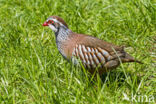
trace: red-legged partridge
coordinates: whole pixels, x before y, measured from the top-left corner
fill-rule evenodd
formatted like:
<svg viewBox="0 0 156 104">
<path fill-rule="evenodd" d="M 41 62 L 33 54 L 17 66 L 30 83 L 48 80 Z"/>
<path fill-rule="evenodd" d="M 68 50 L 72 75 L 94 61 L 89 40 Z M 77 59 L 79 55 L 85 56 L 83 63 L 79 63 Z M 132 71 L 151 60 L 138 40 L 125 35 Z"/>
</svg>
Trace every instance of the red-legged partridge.
<svg viewBox="0 0 156 104">
<path fill-rule="evenodd" d="M 94 73 L 95 69 L 97 68 L 100 75 L 107 71 L 108 70 L 115 68 L 118 66 L 119 66 L 120 62 L 135 62 L 142 63 L 138 61 L 134 59 L 134 58 L 124 51 L 123 47 L 116 46 L 112 44 L 91 36 L 82 34 L 78 34 L 73 32 L 69 29 L 67 25 L 63 19 L 57 16 L 51 16 L 44 22 L 43 26 L 47 26 L 51 28 L 55 33 L 57 47 L 59 51 L 65 59 L 70 60 L 75 64 L 79 63 L 79 60 L 81 60 L 81 62 L 84 66 L 89 72 Z"/>
</svg>

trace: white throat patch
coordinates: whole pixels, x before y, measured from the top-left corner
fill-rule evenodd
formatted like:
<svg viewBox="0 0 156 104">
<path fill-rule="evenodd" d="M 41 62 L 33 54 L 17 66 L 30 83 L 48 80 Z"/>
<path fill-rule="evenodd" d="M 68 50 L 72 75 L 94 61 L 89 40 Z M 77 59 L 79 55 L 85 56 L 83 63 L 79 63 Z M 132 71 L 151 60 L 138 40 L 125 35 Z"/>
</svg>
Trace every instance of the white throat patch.
<svg viewBox="0 0 156 104">
<path fill-rule="evenodd" d="M 57 32 L 58 29 L 54 26 L 50 24 L 49 23 L 49 27 L 55 32 Z"/>
</svg>

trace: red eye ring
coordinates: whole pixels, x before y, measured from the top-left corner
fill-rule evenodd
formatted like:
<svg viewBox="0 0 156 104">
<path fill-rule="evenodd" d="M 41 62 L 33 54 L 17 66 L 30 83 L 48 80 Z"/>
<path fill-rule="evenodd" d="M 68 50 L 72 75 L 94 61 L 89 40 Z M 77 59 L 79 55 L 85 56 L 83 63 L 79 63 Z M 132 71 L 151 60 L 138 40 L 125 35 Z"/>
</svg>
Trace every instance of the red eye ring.
<svg viewBox="0 0 156 104">
<path fill-rule="evenodd" d="M 54 24 L 54 21 L 53 20 L 49 20 L 48 23 L 50 24 Z"/>
</svg>

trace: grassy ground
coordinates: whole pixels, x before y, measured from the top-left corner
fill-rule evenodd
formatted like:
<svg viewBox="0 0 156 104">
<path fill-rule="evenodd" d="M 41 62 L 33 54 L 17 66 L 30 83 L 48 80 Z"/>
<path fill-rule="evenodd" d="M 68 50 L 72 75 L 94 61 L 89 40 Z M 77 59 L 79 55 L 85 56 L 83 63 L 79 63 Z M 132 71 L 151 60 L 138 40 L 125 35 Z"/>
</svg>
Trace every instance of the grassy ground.
<svg viewBox="0 0 156 104">
<path fill-rule="evenodd" d="M 38 104 L 42 103 L 47 104 L 60 104 L 58 103 L 67 104 L 71 103 L 82 104 L 101 104 L 105 103 L 108 104 L 117 103 L 115 104 L 124 103 L 132 103 L 145 101 L 154 103 L 156 99 L 156 62 L 154 62 L 156 58 L 156 1 L 152 0 L 0 0 L 0 104 L 18 104 L 25 103 L 29 104 L 33 103 Z M 54 33 L 48 28 L 42 26 L 43 22 L 51 15 L 57 15 L 63 18 L 68 24 L 70 29 L 71 29 L 75 32 L 89 34 L 118 45 L 126 45 L 126 51 L 136 58 L 145 63 L 142 65 L 136 63 L 124 64 L 109 73 L 105 74 L 102 81 L 97 75 L 97 81 L 93 81 L 91 82 L 81 68 L 73 66 L 65 60 L 63 58 L 59 53 L 56 47 Z M 123 100 L 124 96 L 128 96 L 129 100 Z"/>
</svg>

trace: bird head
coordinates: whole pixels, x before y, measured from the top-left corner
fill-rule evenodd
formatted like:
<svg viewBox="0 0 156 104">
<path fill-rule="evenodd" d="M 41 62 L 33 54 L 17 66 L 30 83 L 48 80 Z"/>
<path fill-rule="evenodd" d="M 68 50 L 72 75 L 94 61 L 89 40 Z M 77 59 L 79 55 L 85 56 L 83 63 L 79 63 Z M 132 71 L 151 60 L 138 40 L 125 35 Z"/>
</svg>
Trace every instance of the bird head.
<svg viewBox="0 0 156 104">
<path fill-rule="evenodd" d="M 43 24 L 43 26 L 49 26 L 54 32 L 58 32 L 58 31 L 60 27 L 67 28 L 68 28 L 68 27 L 64 20 L 61 18 L 57 16 L 50 16 Z"/>
</svg>

